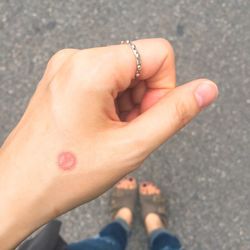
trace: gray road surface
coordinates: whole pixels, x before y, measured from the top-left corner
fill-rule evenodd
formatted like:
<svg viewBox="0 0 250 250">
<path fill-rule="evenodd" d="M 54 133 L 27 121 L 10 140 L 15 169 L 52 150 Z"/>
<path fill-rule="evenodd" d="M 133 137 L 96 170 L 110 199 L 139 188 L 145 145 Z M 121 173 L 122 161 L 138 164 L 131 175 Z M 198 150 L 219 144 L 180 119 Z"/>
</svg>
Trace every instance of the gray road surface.
<svg viewBox="0 0 250 250">
<path fill-rule="evenodd" d="M 67 47 L 84 48 L 117 43 L 121 40 L 152 37 L 164 37 L 171 41 L 176 51 L 178 83 L 182 83 L 198 77 L 207 77 L 217 82 L 220 89 L 220 96 L 217 103 L 213 105 L 151 156 L 135 174 L 141 179 L 151 179 L 159 183 L 168 197 L 169 217 L 169 228 L 181 238 L 186 249 L 191 250 L 250 250 L 250 197 L 249 193 L 250 181 L 250 29 L 250 4 L 249 0 L 138 0 L 129 1 L 107 0 L 77 0 L 33 0 L 0 0 L 0 139 L 1 143 L 18 121 L 42 74 L 49 57 L 59 49 Z M 64 225 L 62 233 L 69 242 L 93 235 L 110 219 L 107 194 L 63 216 Z M 141 219 L 135 219 L 135 226 L 128 250 L 146 250 L 146 239 Z"/>
</svg>

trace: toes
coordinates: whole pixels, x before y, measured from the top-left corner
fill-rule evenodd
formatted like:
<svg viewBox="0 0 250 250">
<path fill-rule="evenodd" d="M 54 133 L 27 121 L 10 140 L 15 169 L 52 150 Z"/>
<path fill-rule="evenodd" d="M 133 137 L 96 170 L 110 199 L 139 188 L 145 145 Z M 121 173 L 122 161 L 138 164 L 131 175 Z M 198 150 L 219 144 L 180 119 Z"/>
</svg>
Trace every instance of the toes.
<svg viewBox="0 0 250 250">
<path fill-rule="evenodd" d="M 145 181 L 141 183 L 140 186 L 140 193 L 148 195 L 159 194 L 160 194 L 160 190 L 153 182 Z"/>
<path fill-rule="evenodd" d="M 140 192 L 143 194 L 147 194 L 148 192 L 148 183 L 146 182 L 142 182 L 140 185 Z"/>
<path fill-rule="evenodd" d="M 122 186 L 122 182 L 120 181 L 114 186 L 117 188 L 121 188 Z"/>
<path fill-rule="evenodd" d="M 128 177 L 128 180 L 131 182 L 135 181 L 134 180 L 134 178 L 132 177 Z"/>
<path fill-rule="evenodd" d="M 131 189 L 135 188 L 137 186 L 136 179 L 133 177 L 128 177 L 128 179 L 130 186 Z"/>
<path fill-rule="evenodd" d="M 136 181 L 134 177 L 124 177 L 123 179 L 119 181 L 116 185 L 117 188 L 126 189 L 132 189 L 136 187 Z"/>
</svg>

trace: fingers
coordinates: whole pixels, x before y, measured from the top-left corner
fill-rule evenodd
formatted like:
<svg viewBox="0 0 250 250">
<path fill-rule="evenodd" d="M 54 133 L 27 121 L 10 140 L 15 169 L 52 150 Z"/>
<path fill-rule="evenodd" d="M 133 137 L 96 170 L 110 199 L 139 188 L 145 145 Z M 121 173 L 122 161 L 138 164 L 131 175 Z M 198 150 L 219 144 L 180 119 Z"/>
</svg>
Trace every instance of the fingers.
<svg viewBox="0 0 250 250">
<path fill-rule="evenodd" d="M 109 90 L 115 98 L 119 92 L 123 91 L 129 87 L 136 71 L 136 60 L 134 55 L 129 46 L 124 44 L 116 45 L 98 48 L 83 50 L 77 53 L 69 60 L 67 65 L 62 69 L 64 73 L 60 74 L 64 79 L 70 77 L 70 82 L 78 82 L 82 86 L 93 88 L 104 89 Z M 142 66 L 140 80 L 147 80 L 147 83 L 150 88 L 170 88 L 174 87 L 175 81 L 175 71 L 173 50 L 170 44 L 164 39 L 155 38 L 153 39 L 148 39 L 138 40 L 134 42 L 141 56 Z"/>
<path fill-rule="evenodd" d="M 138 80 L 146 80 L 147 88 L 159 88 L 157 89 L 166 88 L 171 88 L 175 87 L 176 78 L 175 67 L 174 53 L 173 49 L 171 45 L 167 40 L 160 38 L 154 38 L 150 39 L 146 39 L 138 40 L 133 42 L 136 46 L 140 54 L 142 63 L 142 67 L 141 74 Z M 132 75 L 130 75 L 131 80 L 134 75 L 136 69 L 136 65 L 134 56 L 129 46 L 123 45 L 119 45 L 120 49 L 127 50 L 126 52 L 130 57 L 131 62 L 135 66 L 131 69 Z M 122 67 L 123 62 L 123 58 L 121 57 L 120 59 L 121 65 L 119 68 L 124 71 L 124 67 Z M 125 46 L 125 49 L 121 48 Z"/>
<path fill-rule="evenodd" d="M 158 67 L 158 70 L 149 77 L 148 77 L 146 81 L 147 83 L 147 87 L 151 89 L 171 89 L 175 87 L 176 81 L 175 59 L 174 51 L 171 45 L 168 41 L 163 39 L 159 39 L 159 43 L 162 43 L 163 48 L 165 45 L 165 57 L 160 67 Z M 151 60 L 151 64 L 155 63 Z"/>
<path fill-rule="evenodd" d="M 218 94 L 217 86 L 209 80 L 199 79 L 176 88 L 169 93 L 149 109 L 127 125 L 123 130 L 124 136 L 132 138 L 132 143 L 137 148 L 133 149 L 147 154 L 151 152 L 159 146 L 189 122 L 193 118 L 205 107 L 215 100 Z"/>
</svg>

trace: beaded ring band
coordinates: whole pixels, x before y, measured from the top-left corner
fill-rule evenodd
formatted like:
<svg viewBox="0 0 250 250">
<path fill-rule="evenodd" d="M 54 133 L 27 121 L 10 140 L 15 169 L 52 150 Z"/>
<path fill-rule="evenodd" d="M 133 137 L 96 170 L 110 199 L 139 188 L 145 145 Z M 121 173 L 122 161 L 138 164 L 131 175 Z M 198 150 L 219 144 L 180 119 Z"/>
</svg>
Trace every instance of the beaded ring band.
<svg viewBox="0 0 250 250">
<path fill-rule="evenodd" d="M 137 65 L 136 69 L 135 78 L 136 79 L 140 76 L 141 68 L 142 68 L 141 59 L 140 55 L 135 45 L 136 44 L 134 44 L 129 40 L 124 40 L 126 41 L 121 41 L 121 44 L 125 44 L 129 45 L 132 50 L 132 51 L 135 56 L 136 60 L 136 65 Z"/>
</svg>

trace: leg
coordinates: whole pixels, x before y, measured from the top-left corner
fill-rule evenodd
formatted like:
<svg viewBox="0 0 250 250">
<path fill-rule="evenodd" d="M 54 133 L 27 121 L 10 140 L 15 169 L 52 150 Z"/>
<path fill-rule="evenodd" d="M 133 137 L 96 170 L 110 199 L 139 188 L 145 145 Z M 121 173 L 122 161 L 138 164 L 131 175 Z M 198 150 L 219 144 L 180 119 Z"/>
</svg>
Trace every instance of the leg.
<svg viewBox="0 0 250 250">
<path fill-rule="evenodd" d="M 115 200 L 117 204 L 114 204 L 120 208 L 114 210 L 113 218 L 115 219 L 113 221 L 102 229 L 97 237 L 88 239 L 75 243 L 73 243 L 68 246 L 68 250 L 125 250 L 127 244 L 128 238 L 129 233 L 132 222 L 133 216 L 133 204 L 129 208 L 125 206 L 119 206 L 121 205 L 119 200 Z M 119 198 L 126 195 L 129 195 L 129 190 L 133 191 L 137 189 L 137 184 L 135 179 L 131 177 L 122 179 L 115 187 L 114 190 L 115 195 L 118 195 Z M 131 199 L 135 199 L 132 197 L 131 195 Z"/>
<path fill-rule="evenodd" d="M 150 250 L 181 250 L 182 248 L 181 244 L 177 237 L 173 235 L 166 230 L 167 222 L 166 216 L 166 212 L 164 208 L 164 198 L 161 193 L 161 190 L 157 186 L 150 182 L 143 182 L 140 186 L 140 195 L 143 212 L 143 216 L 145 225 L 150 241 Z"/>
<path fill-rule="evenodd" d="M 153 250 L 181 250 L 182 248 L 181 244 L 178 238 L 170 233 L 165 229 L 156 229 L 149 235 L 150 239 L 150 249 Z"/>
<path fill-rule="evenodd" d="M 126 220 L 119 219 L 118 220 L 114 220 L 114 221 L 103 228 L 100 232 L 98 236 L 68 245 L 68 250 L 123 250 L 126 248 L 128 235 L 129 231 L 128 226 L 125 221 Z"/>
</svg>

